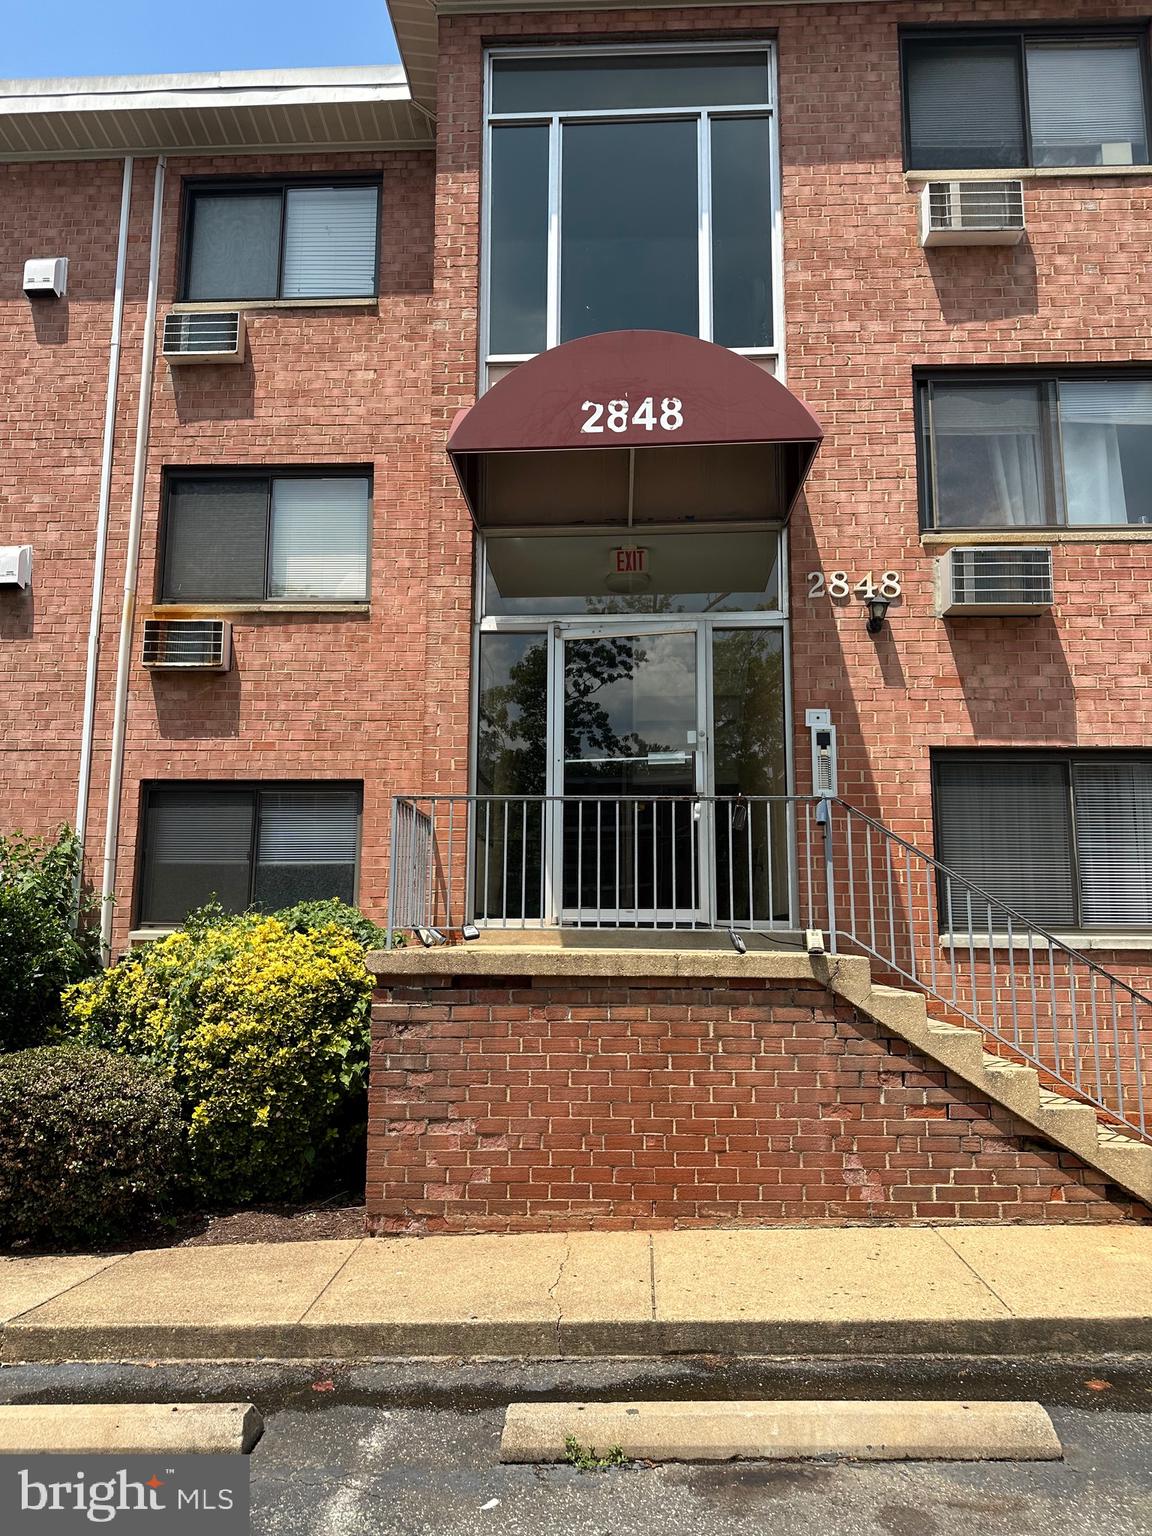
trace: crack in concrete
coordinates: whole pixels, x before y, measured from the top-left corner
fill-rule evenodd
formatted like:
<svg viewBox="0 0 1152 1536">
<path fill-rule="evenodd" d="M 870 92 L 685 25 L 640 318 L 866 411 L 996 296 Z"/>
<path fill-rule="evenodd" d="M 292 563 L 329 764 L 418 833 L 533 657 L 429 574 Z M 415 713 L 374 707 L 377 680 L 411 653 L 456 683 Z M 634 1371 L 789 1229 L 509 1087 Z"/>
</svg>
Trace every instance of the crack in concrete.
<svg viewBox="0 0 1152 1536">
<path fill-rule="evenodd" d="M 549 1287 L 547 1293 L 549 1299 L 556 1307 L 555 1332 L 557 1355 L 562 1354 L 561 1328 L 563 1321 L 563 1310 L 557 1294 L 571 1256 L 571 1241 L 570 1236 L 566 1235 L 564 1241 L 564 1249 L 555 1279 Z"/>
<path fill-rule="evenodd" d="M 980 1284 L 998 1301 L 1004 1306 L 1008 1316 L 1013 1317 L 1017 1315 L 1015 1311 L 1006 1299 L 960 1250 L 949 1239 L 944 1229 L 936 1229 L 935 1234 L 955 1256 L 973 1275 Z"/>
</svg>

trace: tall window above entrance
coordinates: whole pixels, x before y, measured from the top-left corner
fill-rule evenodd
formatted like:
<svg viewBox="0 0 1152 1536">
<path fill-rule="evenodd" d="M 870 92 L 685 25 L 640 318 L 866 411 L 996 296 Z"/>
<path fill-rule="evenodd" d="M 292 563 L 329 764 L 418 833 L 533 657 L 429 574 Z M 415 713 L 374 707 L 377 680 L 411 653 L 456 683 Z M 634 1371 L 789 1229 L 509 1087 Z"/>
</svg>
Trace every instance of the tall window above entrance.
<svg viewBox="0 0 1152 1536">
<path fill-rule="evenodd" d="M 772 108 L 773 58 L 769 46 L 732 48 L 494 52 L 489 59 L 485 247 L 485 351 L 488 367 L 498 369 L 561 343 L 603 331 L 650 328 L 698 336 L 750 355 L 773 356 L 778 338 L 776 147 Z"/>
</svg>

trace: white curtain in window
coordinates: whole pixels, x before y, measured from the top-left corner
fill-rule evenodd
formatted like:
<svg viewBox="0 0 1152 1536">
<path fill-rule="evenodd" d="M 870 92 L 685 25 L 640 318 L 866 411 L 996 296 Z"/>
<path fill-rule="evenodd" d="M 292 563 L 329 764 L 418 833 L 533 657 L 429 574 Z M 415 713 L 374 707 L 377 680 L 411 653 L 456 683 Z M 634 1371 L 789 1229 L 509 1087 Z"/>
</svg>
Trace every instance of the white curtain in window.
<svg viewBox="0 0 1152 1536">
<path fill-rule="evenodd" d="M 1043 525 L 1047 520 L 1046 479 L 1042 465 L 1043 442 L 1041 396 L 1036 385 L 1011 385 L 936 386 L 932 398 L 932 426 L 936 447 L 939 497 L 946 521 L 966 521 L 991 526 Z M 970 501 L 967 518 L 955 502 Z"/>
<path fill-rule="evenodd" d="M 376 293 L 377 187 L 292 188 L 286 192 L 282 293 L 285 298 L 326 297 L 369 297 Z"/>
<path fill-rule="evenodd" d="M 1060 386 L 1060 417 L 1068 523 L 1075 525 L 1123 525 L 1129 521 L 1122 467 L 1120 429 L 1137 428 L 1152 431 L 1152 380 L 1064 381 Z"/>
<path fill-rule="evenodd" d="M 1037 164 L 1140 164 L 1147 156 L 1140 50 L 1137 45 L 1037 43 L 1027 47 L 1028 96 L 1034 155 Z"/>
<path fill-rule="evenodd" d="M 1043 520 L 1041 514 L 1042 501 L 1035 439 L 1021 436 L 996 436 L 989 440 L 988 447 L 994 482 L 1005 524 L 1039 523 Z"/>
<path fill-rule="evenodd" d="M 369 481 L 361 478 L 288 478 L 273 480 L 271 542 L 269 565 L 269 596 L 275 599 L 366 601 L 369 533 Z"/>
</svg>

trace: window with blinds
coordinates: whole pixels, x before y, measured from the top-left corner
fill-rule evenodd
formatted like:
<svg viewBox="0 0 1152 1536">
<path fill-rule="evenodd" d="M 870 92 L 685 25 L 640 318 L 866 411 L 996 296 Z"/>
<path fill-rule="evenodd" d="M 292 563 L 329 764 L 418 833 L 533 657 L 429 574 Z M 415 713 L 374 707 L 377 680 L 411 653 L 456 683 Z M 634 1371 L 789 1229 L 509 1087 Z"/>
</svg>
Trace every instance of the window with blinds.
<svg viewBox="0 0 1152 1536">
<path fill-rule="evenodd" d="M 998 901 L 1045 928 L 1152 928 L 1152 760 L 1103 753 L 1081 758 L 1063 754 L 987 754 L 938 754 L 933 762 L 938 855 L 942 863 Z M 953 928 L 972 920 L 979 929 L 988 921 L 988 906 L 975 896 L 970 914 L 966 887 L 941 881 L 941 921 Z M 990 916 L 994 930 L 1003 927 L 994 907 Z"/>
<path fill-rule="evenodd" d="M 276 785 L 237 785 L 153 786 L 146 791 L 137 920 L 141 926 L 169 926 L 183 922 L 190 912 L 212 900 L 234 914 L 252 907 L 270 911 L 304 900 L 336 898 L 352 903 L 355 896 L 362 794 L 358 786 Z"/>
<path fill-rule="evenodd" d="M 1038 35 L 1000 30 L 993 34 L 912 34 L 904 39 L 904 75 L 907 165 L 912 170 L 1011 169 L 1027 166 L 1101 166 L 1149 163 L 1149 143 L 1143 38 L 1115 33 L 1046 32 Z"/>
<path fill-rule="evenodd" d="M 257 184 L 192 187 L 189 192 L 182 298 L 188 301 L 217 302 L 286 299 L 370 298 L 377 293 L 379 185 L 354 183 L 296 185 L 261 182 Z"/>
<path fill-rule="evenodd" d="M 921 481 L 925 525 L 943 528 L 1009 528 L 1056 526 L 1117 527 L 1152 524 L 1152 379 L 1129 375 L 1098 377 L 1033 373 L 1015 378 L 1007 371 L 987 369 L 978 376 L 943 372 L 919 380 Z"/>
<path fill-rule="evenodd" d="M 256 475 L 223 473 L 168 476 L 166 490 L 160 599 L 165 602 L 367 602 L 371 513 L 371 475 L 363 473 Z"/>
</svg>

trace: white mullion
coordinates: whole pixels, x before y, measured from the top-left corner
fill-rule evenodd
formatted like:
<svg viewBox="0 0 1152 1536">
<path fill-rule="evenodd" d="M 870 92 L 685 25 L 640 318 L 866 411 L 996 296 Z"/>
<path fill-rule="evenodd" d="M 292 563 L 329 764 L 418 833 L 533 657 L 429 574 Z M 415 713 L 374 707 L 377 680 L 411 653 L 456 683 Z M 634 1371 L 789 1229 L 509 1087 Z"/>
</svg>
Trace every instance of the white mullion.
<svg viewBox="0 0 1152 1536">
<path fill-rule="evenodd" d="M 548 266 L 545 346 L 549 349 L 557 345 L 560 338 L 560 187 L 561 165 L 561 119 L 554 114 L 549 123 L 549 147 Z"/>
<path fill-rule="evenodd" d="M 480 307 L 478 323 L 478 395 L 485 393 L 488 387 L 488 372 L 491 320 L 491 248 L 492 152 L 493 130 L 490 122 L 485 123 L 482 148 L 483 160 L 481 182 L 481 200 L 479 230 L 480 236 Z M 490 68 L 486 71 L 485 90 L 486 101 L 488 90 L 487 76 L 490 72 Z"/>
<path fill-rule="evenodd" d="M 773 109 L 765 103 L 747 103 L 728 106 L 701 108 L 688 105 L 642 108 L 608 107 L 564 110 L 560 115 L 567 121 L 593 121 L 647 119 L 682 119 L 704 109 L 725 116 L 767 116 Z M 539 110 L 523 113 L 492 113 L 487 120 L 495 126 L 537 122 L 548 119 L 548 112 Z"/>
<path fill-rule="evenodd" d="M 700 338 L 711 342 L 713 335 L 711 193 L 711 117 L 709 111 L 703 111 L 697 119 L 697 157 L 699 238 L 698 243 L 699 283 L 699 312 L 698 325 Z"/>
</svg>

